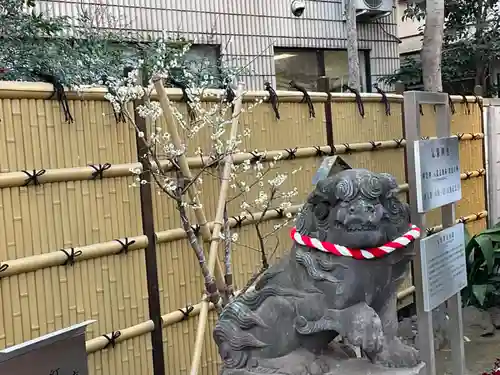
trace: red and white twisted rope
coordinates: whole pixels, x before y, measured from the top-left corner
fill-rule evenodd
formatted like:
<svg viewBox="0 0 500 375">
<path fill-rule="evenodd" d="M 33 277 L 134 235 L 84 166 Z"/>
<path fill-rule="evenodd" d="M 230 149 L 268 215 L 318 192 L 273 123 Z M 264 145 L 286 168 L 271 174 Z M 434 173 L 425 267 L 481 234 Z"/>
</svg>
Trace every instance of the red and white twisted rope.
<svg viewBox="0 0 500 375">
<path fill-rule="evenodd" d="M 411 225 L 410 230 L 403 235 L 379 247 L 364 249 L 351 249 L 344 246 L 327 242 L 323 242 L 305 235 L 298 233 L 295 228 L 292 228 L 290 235 L 293 240 L 299 244 L 302 245 L 339 256 L 351 257 L 355 259 L 369 259 L 380 258 L 398 249 L 403 248 L 420 237 L 420 230 L 416 225 Z"/>
</svg>

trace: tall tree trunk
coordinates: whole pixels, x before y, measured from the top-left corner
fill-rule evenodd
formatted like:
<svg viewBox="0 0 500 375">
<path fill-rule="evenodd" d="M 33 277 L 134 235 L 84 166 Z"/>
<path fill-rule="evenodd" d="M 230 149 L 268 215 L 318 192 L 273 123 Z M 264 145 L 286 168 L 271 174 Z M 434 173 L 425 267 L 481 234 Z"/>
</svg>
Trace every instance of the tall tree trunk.
<svg viewBox="0 0 500 375">
<path fill-rule="evenodd" d="M 427 0 L 426 5 L 426 11 L 425 26 L 423 42 L 421 53 L 422 70 L 424 89 L 426 91 L 438 92 L 442 90 L 441 62 L 442 58 L 442 49 L 444 29 L 444 17 L 445 11 L 444 0 Z"/>
<path fill-rule="evenodd" d="M 345 0 L 346 7 L 345 11 L 346 19 L 347 48 L 348 58 L 348 83 L 350 87 L 360 91 L 361 86 L 360 83 L 359 60 L 356 13 L 355 1 L 351 0 Z"/>
<path fill-rule="evenodd" d="M 474 41 L 477 47 L 486 43 L 483 37 L 484 33 L 484 29 L 488 23 L 487 17 L 487 13 L 485 9 L 486 4 L 480 1 L 475 9 L 474 13 L 475 21 L 475 26 Z M 487 66 L 483 59 L 482 53 L 480 51 L 476 51 L 475 60 L 476 64 L 475 85 L 480 85 L 485 88 L 487 72 Z"/>
<path fill-rule="evenodd" d="M 427 0 L 426 5 L 426 11 L 424 35 L 421 56 L 424 91 L 439 92 L 443 91 L 441 68 L 443 36 L 444 32 L 444 15 L 445 11 L 444 0 Z M 448 345 L 449 338 L 447 332 L 445 323 L 446 321 L 446 305 L 443 304 L 433 311 L 433 320 L 434 324 L 433 328 L 435 337 L 440 338 L 437 342 L 437 349 L 441 349 Z"/>
</svg>

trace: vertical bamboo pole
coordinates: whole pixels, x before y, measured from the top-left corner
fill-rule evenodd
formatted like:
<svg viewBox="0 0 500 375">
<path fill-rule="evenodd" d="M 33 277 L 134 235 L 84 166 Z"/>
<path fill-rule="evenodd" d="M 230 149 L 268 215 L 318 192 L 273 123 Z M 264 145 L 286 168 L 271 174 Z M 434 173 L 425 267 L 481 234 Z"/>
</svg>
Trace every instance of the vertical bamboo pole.
<svg viewBox="0 0 500 375">
<path fill-rule="evenodd" d="M 224 224 L 224 213 L 230 180 L 230 175 L 232 167 L 233 161 L 232 155 L 226 155 L 221 179 L 220 192 L 217 206 L 209 252 L 208 265 L 209 272 L 213 273 L 217 260 L 219 243 L 221 230 Z M 209 301 L 205 299 L 202 303 L 200 314 L 198 322 L 198 326 L 192 360 L 190 374 L 197 375 L 200 365 L 201 357 L 209 307 Z M 236 92 L 236 100 L 234 104 L 234 109 L 230 134 L 230 142 L 234 141 L 237 137 L 239 120 L 242 108 L 243 85 L 239 84 Z"/>
<path fill-rule="evenodd" d="M 177 149 L 181 148 L 182 142 L 177 129 L 176 122 L 171 106 L 170 102 L 163 84 L 163 79 L 154 76 L 153 80 L 156 92 L 159 96 L 159 100 L 167 126 L 167 130 L 172 138 L 172 142 Z M 207 220 L 203 208 L 194 208 L 195 217 L 200 227 L 200 232 L 205 242 L 209 242 L 211 239 L 211 235 Z M 222 267 L 218 258 L 216 259 L 215 278 L 216 286 L 219 291 L 223 291 L 225 289 L 225 285 Z M 184 154 L 180 156 L 178 161 L 180 169 L 185 178 L 189 180 L 193 178 L 190 169 L 186 156 Z M 192 202 L 201 202 L 196 191 L 192 185 L 188 190 L 188 195 Z"/>
<path fill-rule="evenodd" d="M 206 217 L 203 209 L 195 209 L 196 218 L 200 226 L 200 230 L 205 241 L 210 241 L 210 246 L 208 262 L 208 269 L 211 274 L 215 273 L 216 282 L 218 290 L 224 290 L 225 286 L 222 267 L 218 258 L 217 250 L 220 238 L 220 233 L 223 223 L 224 211 L 229 185 L 229 179 L 232 163 L 232 156 L 225 157 L 225 163 L 222 176 L 221 187 L 214 224 L 213 232 L 211 234 L 208 227 Z M 159 101 L 163 111 L 163 115 L 166 121 L 168 130 L 172 138 L 172 142 L 176 148 L 180 148 L 181 144 L 181 140 L 177 130 L 176 123 L 162 79 L 155 78 L 154 83 L 156 91 L 159 96 Z M 209 307 L 209 300 L 204 300 L 200 313 L 194 352 L 191 367 L 191 375 L 196 375 L 200 366 L 203 343 L 207 320 Z M 242 108 L 243 84 L 239 84 L 236 93 L 230 136 L 230 140 L 236 139 L 238 128 L 239 118 Z M 187 179 L 191 179 L 192 177 L 186 156 L 184 154 L 179 157 L 178 163 L 182 173 Z M 194 188 L 188 189 L 188 195 L 193 202 L 199 202 L 198 196 Z"/>
</svg>

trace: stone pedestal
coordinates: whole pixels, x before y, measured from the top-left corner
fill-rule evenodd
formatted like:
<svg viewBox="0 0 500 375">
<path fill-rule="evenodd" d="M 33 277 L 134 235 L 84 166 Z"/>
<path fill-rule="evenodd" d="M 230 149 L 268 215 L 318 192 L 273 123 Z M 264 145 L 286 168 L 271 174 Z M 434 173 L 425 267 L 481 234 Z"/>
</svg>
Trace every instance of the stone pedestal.
<svg viewBox="0 0 500 375">
<path fill-rule="evenodd" d="M 244 369 L 223 369 L 219 375 L 264 375 L 268 374 L 291 375 L 398 375 L 425 375 L 425 363 L 421 363 L 412 368 L 391 368 L 385 367 L 379 364 L 374 364 L 367 359 L 363 358 L 342 359 L 332 355 L 321 355 L 317 356 L 304 349 L 300 349 L 285 356 L 273 359 L 265 360 L 260 359 L 255 365 Z"/>
<path fill-rule="evenodd" d="M 413 368 L 388 368 L 378 365 L 373 364 L 367 360 L 361 359 L 353 359 L 351 360 L 341 361 L 334 370 L 324 374 L 325 375 L 396 375 L 424 375 L 425 371 L 425 364 L 423 363 Z"/>
</svg>

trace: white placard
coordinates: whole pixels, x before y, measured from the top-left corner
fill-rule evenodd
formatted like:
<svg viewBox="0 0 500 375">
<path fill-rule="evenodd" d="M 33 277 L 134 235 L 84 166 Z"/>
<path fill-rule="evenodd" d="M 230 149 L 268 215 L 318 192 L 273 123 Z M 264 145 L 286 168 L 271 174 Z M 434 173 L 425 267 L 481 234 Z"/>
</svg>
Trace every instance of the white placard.
<svg viewBox="0 0 500 375">
<path fill-rule="evenodd" d="M 7 348 L 0 351 L 0 375 L 26 374 L 35 375 L 88 375 L 88 361 L 85 344 L 85 330 L 87 325 L 95 322 L 95 320 L 90 320 L 45 335 Z"/>
<path fill-rule="evenodd" d="M 460 223 L 425 238 L 420 243 L 420 252 L 422 268 L 422 278 L 424 302 L 424 311 L 429 312 L 460 291 L 467 285 L 467 277 L 464 236 L 464 225 Z"/>
<path fill-rule="evenodd" d="M 414 141 L 417 202 L 417 208 L 419 213 L 424 213 L 436 208 L 461 200 L 461 182 L 460 175 L 459 144 L 457 136 L 433 139 Z"/>
</svg>

